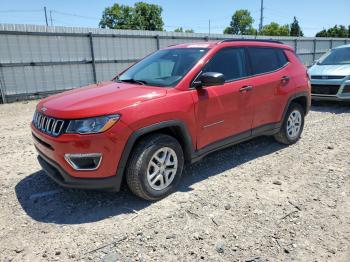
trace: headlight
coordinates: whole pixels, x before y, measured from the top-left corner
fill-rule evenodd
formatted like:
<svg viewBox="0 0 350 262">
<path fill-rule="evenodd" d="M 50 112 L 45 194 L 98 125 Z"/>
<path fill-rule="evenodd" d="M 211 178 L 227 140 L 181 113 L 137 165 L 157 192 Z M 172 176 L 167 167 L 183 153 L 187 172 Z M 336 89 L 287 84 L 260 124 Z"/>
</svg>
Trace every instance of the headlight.
<svg viewBox="0 0 350 262">
<path fill-rule="evenodd" d="M 100 133 L 105 131 L 112 127 L 119 119 L 120 115 L 116 114 L 114 115 L 105 116 L 90 118 L 76 120 L 72 120 L 70 121 L 66 131 L 68 133 L 90 134 L 96 133 Z"/>
</svg>

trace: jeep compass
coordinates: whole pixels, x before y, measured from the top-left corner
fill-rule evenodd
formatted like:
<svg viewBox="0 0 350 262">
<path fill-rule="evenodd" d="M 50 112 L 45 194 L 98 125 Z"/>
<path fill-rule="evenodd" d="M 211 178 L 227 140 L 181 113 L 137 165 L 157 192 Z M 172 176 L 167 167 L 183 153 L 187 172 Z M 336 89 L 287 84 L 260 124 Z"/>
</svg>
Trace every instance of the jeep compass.
<svg viewBox="0 0 350 262">
<path fill-rule="evenodd" d="M 225 40 L 221 41 L 176 45 L 157 51 L 132 66 L 111 80 L 76 89 L 48 97 L 38 103 L 31 127 L 39 162 L 46 174 L 62 186 L 71 188 L 98 189 L 118 191 L 124 180 L 134 194 L 148 200 L 159 200 L 174 191 L 180 180 L 185 163 L 192 163 L 217 150 L 263 135 L 273 135 L 278 142 L 289 145 L 298 141 L 303 130 L 305 115 L 309 112 L 310 100 L 310 83 L 306 69 L 296 56 L 292 48 L 279 42 L 258 40 Z"/>
</svg>

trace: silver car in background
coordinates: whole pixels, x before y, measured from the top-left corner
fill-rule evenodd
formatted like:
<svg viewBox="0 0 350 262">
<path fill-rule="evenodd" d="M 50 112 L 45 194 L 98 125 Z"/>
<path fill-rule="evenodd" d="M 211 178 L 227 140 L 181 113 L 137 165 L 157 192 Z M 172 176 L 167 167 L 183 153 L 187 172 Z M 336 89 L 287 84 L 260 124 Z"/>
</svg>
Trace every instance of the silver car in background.
<svg viewBox="0 0 350 262">
<path fill-rule="evenodd" d="M 318 60 L 316 62 L 309 70 L 309 74 L 311 79 L 312 92 L 312 99 L 317 100 L 350 101 L 350 45 L 343 45 L 330 50 Z"/>
</svg>

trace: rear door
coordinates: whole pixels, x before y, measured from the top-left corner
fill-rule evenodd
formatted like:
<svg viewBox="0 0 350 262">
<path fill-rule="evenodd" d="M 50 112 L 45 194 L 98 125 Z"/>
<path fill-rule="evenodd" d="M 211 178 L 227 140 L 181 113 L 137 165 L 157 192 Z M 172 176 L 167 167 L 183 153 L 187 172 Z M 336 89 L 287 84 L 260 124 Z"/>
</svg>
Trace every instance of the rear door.
<svg viewBox="0 0 350 262">
<path fill-rule="evenodd" d="M 289 62 L 285 54 L 283 49 L 266 47 L 247 47 L 249 58 L 252 76 L 251 80 L 253 84 L 253 92 L 254 115 L 252 127 L 253 129 L 262 126 L 279 122 L 281 118 L 289 93 L 293 91 L 293 85 L 290 78 L 289 67 Z"/>
<path fill-rule="evenodd" d="M 201 89 L 195 89 L 191 91 L 195 102 L 195 110 L 197 121 L 197 148 L 200 149 L 210 144 L 238 134 L 246 137 L 250 135 L 251 126 L 253 117 L 253 110 L 251 102 L 251 92 L 242 90 L 244 88 L 250 85 L 251 81 L 247 79 L 248 73 L 247 60 L 245 48 L 230 47 L 219 50 L 204 67 L 201 73 L 208 72 L 215 72 L 222 73 L 225 77 L 226 81 L 224 85 L 205 87 Z"/>
</svg>

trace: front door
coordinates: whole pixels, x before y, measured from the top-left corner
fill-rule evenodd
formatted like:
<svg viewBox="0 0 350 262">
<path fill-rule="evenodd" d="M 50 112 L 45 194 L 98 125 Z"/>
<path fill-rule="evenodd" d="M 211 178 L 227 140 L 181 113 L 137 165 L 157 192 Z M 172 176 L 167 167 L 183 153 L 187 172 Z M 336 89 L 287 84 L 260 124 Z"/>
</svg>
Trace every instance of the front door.
<svg viewBox="0 0 350 262">
<path fill-rule="evenodd" d="M 218 51 L 208 63 L 203 67 L 202 73 L 207 72 L 218 72 L 224 74 L 226 81 L 224 85 L 205 87 L 198 89 L 191 90 L 195 103 L 195 112 L 197 120 L 197 149 L 200 149 L 215 142 L 240 134 L 240 138 L 250 136 L 251 127 L 253 118 L 253 112 L 251 92 L 251 80 L 247 78 L 248 74 L 247 70 L 245 48 L 224 48 Z"/>
</svg>

